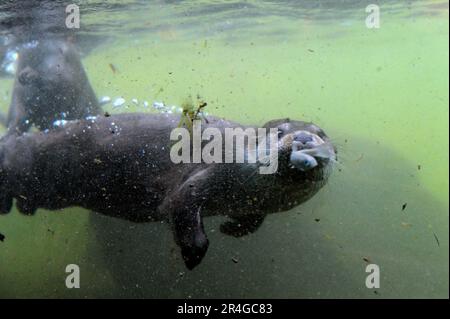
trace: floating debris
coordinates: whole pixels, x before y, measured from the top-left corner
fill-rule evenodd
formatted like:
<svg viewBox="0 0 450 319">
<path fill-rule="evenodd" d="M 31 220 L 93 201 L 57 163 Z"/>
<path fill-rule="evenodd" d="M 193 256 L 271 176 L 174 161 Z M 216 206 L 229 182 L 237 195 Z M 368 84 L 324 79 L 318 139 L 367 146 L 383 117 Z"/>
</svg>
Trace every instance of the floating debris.
<svg viewBox="0 0 450 319">
<path fill-rule="evenodd" d="M 121 106 L 126 102 L 124 98 L 120 97 L 116 99 L 115 99 L 113 103 L 113 107 L 119 107 Z"/>
<path fill-rule="evenodd" d="M 238 263 L 239 262 L 237 258 L 233 257 L 231 260 L 234 262 L 232 263 Z"/>
<path fill-rule="evenodd" d="M 421 166 L 422 165 L 418 164 L 417 169 L 420 170 L 421 170 Z"/>
<path fill-rule="evenodd" d="M 367 257 L 362 257 L 363 260 L 368 263 L 371 263 L 370 259 Z"/>
<path fill-rule="evenodd" d="M 364 154 L 363 153 L 361 154 L 360 155 L 355 161 L 355 162 L 359 162 L 360 161 L 364 158 Z"/>
<path fill-rule="evenodd" d="M 139 105 L 138 99 L 134 98 L 130 101 L 134 104 L 137 105 Z"/>
<path fill-rule="evenodd" d="M 107 112 L 105 112 L 104 115 L 106 117 L 110 117 L 111 115 Z"/>
<path fill-rule="evenodd" d="M 145 108 L 148 108 L 149 104 L 146 100 L 145 102 L 144 100 L 143 105 Z"/>
<path fill-rule="evenodd" d="M 412 225 L 411 223 L 403 222 L 402 221 L 401 226 L 405 228 L 409 228 L 413 226 Z"/>
<path fill-rule="evenodd" d="M 320 222 L 320 218 L 316 218 L 314 219 L 316 222 Z"/>
<path fill-rule="evenodd" d="M 404 203 L 402 206 L 402 211 L 404 211 L 406 209 L 407 205 L 407 203 Z"/>
<path fill-rule="evenodd" d="M 109 66 L 113 73 L 115 74 L 117 71 L 117 69 L 114 64 L 110 63 L 109 62 Z"/>
<path fill-rule="evenodd" d="M 204 119 L 207 124 L 208 120 L 203 112 L 203 110 L 207 105 L 207 103 L 201 100 L 200 101 L 200 96 L 196 96 L 198 101 L 196 111 L 192 101 L 192 97 L 190 95 L 187 100 L 182 104 L 182 114 L 179 122 L 178 127 L 186 126 L 190 132 L 192 131 L 193 123 L 196 120 Z"/>
<path fill-rule="evenodd" d="M 433 234 L 435 239 L 438 246 L 439 247 L 440 247 L 440 243 L 438 238 L 436 234 L 434 232 Z"/>
<path fill-rule="evenodd" d="M 6 238 L 5 235 L 4 236 L 1 232 L 0 234 L 0 241 L 4 242 L 5 238 Z"/>
</svg>

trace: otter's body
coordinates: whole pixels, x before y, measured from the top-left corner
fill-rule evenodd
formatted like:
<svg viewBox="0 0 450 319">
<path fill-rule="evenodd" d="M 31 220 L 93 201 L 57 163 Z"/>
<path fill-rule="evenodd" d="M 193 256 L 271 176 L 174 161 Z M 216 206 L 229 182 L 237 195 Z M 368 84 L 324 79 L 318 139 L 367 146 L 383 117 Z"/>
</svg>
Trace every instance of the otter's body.
<svg viewBox="0 0 450 319">
<path fill-rule="evenodd" d="M 241 236 L 256 230 L 268 213 L 286 210 L 298 205 L 313 196 L 325 183 L 330 170 L 329 159 L 320 160 L 320 165 L 308 171 L 298 170 L 289 163 L 290 146 L 280 146 L 278 171 L 274 174 L 262 175 L 258 173 L 258 164 L 240 163 L 209 164 L 201 163 L 173 163 L 170 158 L 170 149 L 173 144 L 169 137 L 172 130 L 177 127 L 180 117 L 164 114 L 123 114 L 107 117 L 100 116 L 94 120 L 75 121 L 53 131 L 5 137 L 0 143 L 0 211 L 5 213 L 10 210 L 13 197 L 17 200 L 17 210 L 27 214 L 33 214 L 37 208 L 57 209 L 73 206 L 80 206 L 106 215 L 138 222 L 169 220 L 173 228 L 177 243 L 181 246 L 186 265 L 191 268 L 199 263 L 206 251 L 208 244 L 202 223 L 202 216 L 225 215 L 232 219 L 221 226 L 221 231 L 234 236 Z M 316 134 L 328 143 L 326 135 L 315 125 L 303 122 L 280 120 L 267 123 L 265 127 L 280 128 L 280 138 L 301 130 Z M 245 127 L 238 124 L 210 117 L 203 128 L 212 127 L 218 128 L 223 132 L 225 128 Z M 330 146 L 330 160 L 334 155 L 334 149 Z"/>
</svg>

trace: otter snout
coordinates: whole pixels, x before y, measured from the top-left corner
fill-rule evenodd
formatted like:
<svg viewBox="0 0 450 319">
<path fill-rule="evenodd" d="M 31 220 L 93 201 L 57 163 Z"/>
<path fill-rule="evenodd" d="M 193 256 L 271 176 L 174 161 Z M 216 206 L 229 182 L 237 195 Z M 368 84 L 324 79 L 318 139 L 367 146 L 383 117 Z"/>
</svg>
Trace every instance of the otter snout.
<svg viewBox="0 0 450 319">
<path fill-rule="evenodd" d="M 329 142 L 325 142 L 321 137 L 308 131 L 302 130 L 303 131 L 298 131 L 293 134 L 292 147 L 290 158 L 291 165 L 301 171 L 308 171 L 318 166 L 322 163 L 328 163 L 329 160 L 335 160 L 335 154 L 333 146 Z"/>
</svg>

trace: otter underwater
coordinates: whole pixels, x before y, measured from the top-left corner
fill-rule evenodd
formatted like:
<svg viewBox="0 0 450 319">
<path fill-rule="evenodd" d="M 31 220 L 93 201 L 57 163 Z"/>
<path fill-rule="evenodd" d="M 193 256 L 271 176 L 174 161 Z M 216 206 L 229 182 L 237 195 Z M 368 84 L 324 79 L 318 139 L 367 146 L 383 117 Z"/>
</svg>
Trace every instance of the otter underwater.
<svg viewBox="0 0 450 319">
<path fill-rule="evenodd" d="M 291 209 L 312 197 L 326 182 L 336 157 L 335 149 L 322 129 L 311 123 L 286 119 L 274 120 L 265 124 L 263 128 L 276 128 L 278 167 L 274 174 L 258 174 L 259 163 L 175 163 L 170 160 L 170 149 L 173 144 L 169 137 L 179 121 L 179 116 L 166 114 L 148 114 L 130 113 L 68 121 L 64 126 L 44 132 L 26 133 L 22 135 L 10 134 L 0 139 L 0 213 L 9 213 L 15 198 L 17 208 L 21 213 L 32 215 L 39 208 L 55 210 L 73 206 L 80 206 L 110 216 L 137 222 L 168 221 L 187 267 L 191 269 L 200 263 L 206 252 L 209 244 L 202 222 L 203 217 L 217 215 L 226 216 L 230 219 L 220 226 L 221 232 L 236 237 L 243 236 L 257 230 L 267 214 Z M 202 129 L 215 128 L 223 132 L 227 128 L 249 128 L 237 123 L 209 116 L 207 123 Z M 297 156 L 305 152 L 314 158 L 314 165 L 303 165 L 304 156 Z"/>
</svg>

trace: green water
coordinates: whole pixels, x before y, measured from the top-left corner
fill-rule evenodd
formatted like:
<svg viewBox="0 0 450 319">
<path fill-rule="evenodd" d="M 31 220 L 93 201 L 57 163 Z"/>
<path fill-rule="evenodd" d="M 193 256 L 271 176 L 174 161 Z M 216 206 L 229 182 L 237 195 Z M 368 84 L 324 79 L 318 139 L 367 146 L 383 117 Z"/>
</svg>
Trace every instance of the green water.
<svg viewBox="0 0 450 319">
<path fill-rule="evenodd" d="M 0 245 L 0 297 L 169 297 L 382 298 L 448 298 L 449 266 L 448 77 L 448 3 L 438 2 L 421 2 L 411 8 L 398 5 L 398 11 L 382 13 L 380 29 L 366 29 L 364 6 L 354 9 L 348 19 L 342 11 L 338 18 L 325 20 L 268 15 L 234 20 L 236 27 L 218 32 L 210 32 L 207 23 L 192 29 L 168 23 L 154 31 L 119 36 L 95 49 L 83 61 L 90 80 L 98 96 L 124 97 L 128 101 L 134 98 L 180 105 L 187 96 L 199 94 L 208 102 L 207 112 L 243 123 L 260 125 L 271 119 L 285 117 L 312 121 L 324 129 L 337 146 L 339 161 L 328 184 L 313 199 L 289 212 L 269 216 L 256 234 L 239 239 L 227 237 L 217 230 L 223 218 L 210 218 L 204 221 L 211 245 L 202 264 L 192 272 L 186 270 L 166 224 L 135 224 L 102 216 L 76 208 L 55 212 L 39 211 L 35 217 L 22 216 L 15 209 L 8 215 L 0 216 L 0 231 L 7 237 Z M 368 262 L 380 265 L 381 287 L 375 291 L 365 287 L 365 268 Z M 69 290 L 65 286 L 65 266 L 71 263 L 79 264 L 81 271 L 81 288 Z M 12 86 L 12 79 L 0 79 L 2 109 L 6 111 Z M 108 112 L 154 111 L 130 105 L 118 109 L 106 106 Z M 161 14 L 170 21 L 171 6 L 165 5 Z M 252 22 L 253 26 L 239 27 L 242 21 Z M 221 18 L 218 14 L 208 17 L 208 22 Z M 146 12 L 130 12 L 140 18 Z M 114 73 L 109 67 L 110 62 L 118 70 Z"/>
</svg>

